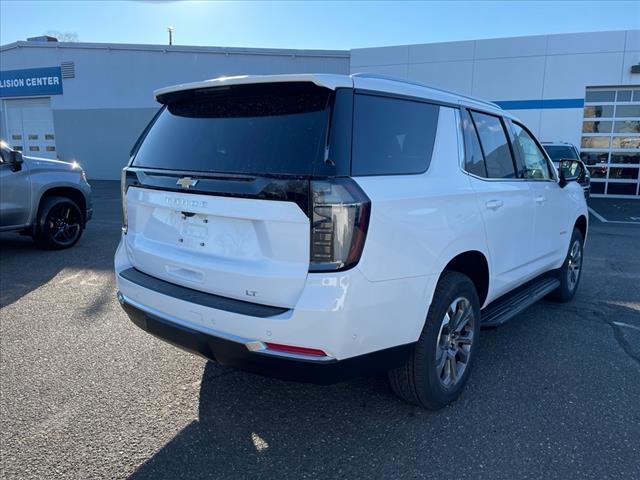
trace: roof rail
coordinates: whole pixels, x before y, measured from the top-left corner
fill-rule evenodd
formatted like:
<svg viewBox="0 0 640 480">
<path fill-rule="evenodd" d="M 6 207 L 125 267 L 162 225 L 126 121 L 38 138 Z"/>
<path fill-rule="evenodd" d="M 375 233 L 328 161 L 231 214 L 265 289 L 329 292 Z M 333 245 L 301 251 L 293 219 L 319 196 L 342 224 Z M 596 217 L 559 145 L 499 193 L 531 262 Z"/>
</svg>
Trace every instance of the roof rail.
<svg viewBox="0 0 640 480">
<path fill-rule="evenodd" d="M 353 77 L 377 79 L 395 81 L 407 84 L 428 88 L 437 91 L 457 96 L 478 103 L 502 110 L 500 106 L 492 102 L 480 99 L 456 92 L 436 87 L 423 83 L 383 74 L 368 73 L 364 72 L 365 73 L 357 73 L 350 75 Z"/>
</svg>

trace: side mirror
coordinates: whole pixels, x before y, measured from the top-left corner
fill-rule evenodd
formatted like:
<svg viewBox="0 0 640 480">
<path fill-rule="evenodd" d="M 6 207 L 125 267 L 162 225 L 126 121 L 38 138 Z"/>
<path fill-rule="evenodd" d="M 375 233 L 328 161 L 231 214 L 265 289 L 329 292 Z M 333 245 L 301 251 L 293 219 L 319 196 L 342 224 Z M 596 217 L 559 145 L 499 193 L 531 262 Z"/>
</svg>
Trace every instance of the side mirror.
<svg viewBox="0 0 640 480">
<path fill-rule="evenodd" d="M 21 152 L 13 150 L 9 150 L 9 157 L 8 162 L 11 167 L 12 172 L 13 171 L 17 171 L 21 170 L 21 165 L 23 162 L 23 157 Z"/>
<path fill-rule="evenodd" d="M 564 188 L 569 182 L 573 182 L 577 181 L 584 176 L 585 171 L 582 162 L 576 160 L 570 159 L 561 159 L 559 163 L 559 184 L 561 188 Z"/>
</svg>

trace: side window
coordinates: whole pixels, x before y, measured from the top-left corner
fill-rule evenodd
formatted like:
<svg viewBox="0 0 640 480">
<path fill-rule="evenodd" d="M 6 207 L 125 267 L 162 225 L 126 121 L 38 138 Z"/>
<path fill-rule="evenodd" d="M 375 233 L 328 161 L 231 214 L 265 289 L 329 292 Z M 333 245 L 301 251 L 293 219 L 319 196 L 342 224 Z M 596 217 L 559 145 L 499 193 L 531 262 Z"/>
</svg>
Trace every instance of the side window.
<svg viewBox="0 0 640 480">
<path fill-rule="evenodd" d="M 552 178 L 548 163 L 546 158 L 529 132 L 520 125 L 513 123 L 513 130 L 515 137 L 514 144 L 518 150 L 524 164 L 524 178 L 528 179 L 543 180 L 548 180 Z"/>
<path fill-rule="evenodd" d="M 477 133 L 470 116 L 465 109 L 461 109 L 462 128 L 464 133 L 465 155 L 465 171 L 477 176 L 485 178 L 487 177 L 487 172 L 484 157 Z"/>
<path fill-rule="evenodd" d="M 434 145 L 439 113 L 439 106 L 415 101 L 363 94 L 356 94 L 354 101 L 353 149 L 352 160 L 352 174 L 356 176 L 394 174 L 414 174 L 426 171 L 430 163 Z"/>
<path fill-rule="evenodd" d="M 470 112 L 478 133 L 484 154 L 487 172 L 489 178 L 511 179 L 516 178 L 516 174 L 511 152 L 505 131 L 502 123 L 499 117 L 492 115 L 476 112 Z"/>
</svg>

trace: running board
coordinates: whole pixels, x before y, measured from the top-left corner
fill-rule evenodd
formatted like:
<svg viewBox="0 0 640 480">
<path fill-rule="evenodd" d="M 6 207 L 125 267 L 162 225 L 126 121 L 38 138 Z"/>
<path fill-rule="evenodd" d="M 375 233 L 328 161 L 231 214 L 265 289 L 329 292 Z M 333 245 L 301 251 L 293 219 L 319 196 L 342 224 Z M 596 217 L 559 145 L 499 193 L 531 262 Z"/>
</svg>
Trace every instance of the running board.
<svg viewBox="0 0 640 480">
<path fill-rule="evenodd" d="M 496 300 L 490 304 L 481 311 L 481 327 L 497 327 L 503 324 L 533 304 L 540 300 L 559 286 L 561 282 L 556 278 L 551 278 L 547 277 L 532 281 Z"/>
</svg>

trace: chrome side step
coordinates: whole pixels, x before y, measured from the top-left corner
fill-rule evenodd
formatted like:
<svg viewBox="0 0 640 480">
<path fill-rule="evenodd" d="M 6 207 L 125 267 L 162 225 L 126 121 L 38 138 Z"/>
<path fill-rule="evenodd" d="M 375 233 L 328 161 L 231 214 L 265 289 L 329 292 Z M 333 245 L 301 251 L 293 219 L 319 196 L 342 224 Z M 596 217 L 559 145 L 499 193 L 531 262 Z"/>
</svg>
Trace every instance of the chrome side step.
<svg viewBox="0 0 640 480">
<path fill-rule="evenodd" d="M 556 278 L 545 277 L 532 281 L 496 300 L 490 304 L 481 311 L 481 327 L 486 327 L 493 328 L 501 325 L 520 313 L 533 304 L 540 300 L 559 286 L 561 282 Z"/>
</svg>

